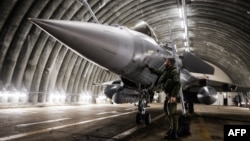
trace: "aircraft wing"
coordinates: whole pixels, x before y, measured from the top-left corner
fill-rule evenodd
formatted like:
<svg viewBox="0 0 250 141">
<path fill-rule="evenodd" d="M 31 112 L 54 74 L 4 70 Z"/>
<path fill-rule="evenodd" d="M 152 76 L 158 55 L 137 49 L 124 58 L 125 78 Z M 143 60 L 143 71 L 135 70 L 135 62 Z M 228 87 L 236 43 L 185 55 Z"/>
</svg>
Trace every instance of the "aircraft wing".
<svg viewBox="0 0 250 141">
<path fill-rule="evenodd" d="M 98 83 L 94 82 L 93 84 L 92 82 L 92 85 L 97 86 L 104 86 L 111 85 L 113 81 L 107 81 L 109 82 Z"/>
<path fill-rule="evenodd" d="M 115 84 L 120 84 L 121 82 L 121 80 L 111 80 L 113 81 L 108 81 L 100 83 L 94 82 L 93 81 L 92 85 L 97 86 L 105 86 Z"/>
<path fill-rule="evenodd" d="M 242 85 L 229 83 L 216 81 L 212 80 L 205 80 L 207 81 L 207 85 L 210 86 L 214 87 L 217 91 L 226 92 L 249 92 L 250 90 L 250 86 L 244 86 Z"/>
<path fill-rule="evenodd" d="M 213 80 L 208 79 L 204 78 L 199 79 L 199 78 L 191 85 L 187 87 L 193 91 L 197 91 L 201 88 L 205 86 L 209 86 L 214 88 L 216 91 L 221 92 L 249 92 L 250 90 L 250 86 L 245 86 L 238 84 L 234 84 L 226 82 L 224 82 Z"/>
<path fill-rule="evenodd" d="M 223 82 L 215 80 L 211 80 L 207 78 L 201 78 L 195 77 L 197 78 L 192 77 L 192 82 L 186 85 L 183 90 L 184 90 L 184 97 L 190 97 L 187 95 L 191 92 L 192 93 L 196 93 L 199 101 L 204 104 L 209 105 L 213 104 L 218 98 L 217 92 L 249 92 L 250 90 L 250 86 L 245 86 L 237 84 L 227 83 L 229 82 Z"/>
</svg>

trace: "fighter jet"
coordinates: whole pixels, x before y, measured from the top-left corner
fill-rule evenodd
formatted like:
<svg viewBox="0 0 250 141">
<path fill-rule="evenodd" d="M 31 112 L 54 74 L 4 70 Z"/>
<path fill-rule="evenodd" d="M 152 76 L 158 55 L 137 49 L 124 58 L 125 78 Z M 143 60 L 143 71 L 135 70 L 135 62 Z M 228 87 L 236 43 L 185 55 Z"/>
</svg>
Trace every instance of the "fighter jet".
<svg viewBox="0 0 250 141">
<path fill-rule="evenodd" d="M 131 103 L 138 102 L 138 113 L 136 116 L 136 122 L 140 123 L 141 119 L 145 120 L 146 125 L 151 122 L 150 114 L 145 110 L 155 91 L 158 91 L 156 83 L 159 76 L 151 72 L 146 66 L 148 65 L 155 68 L 162 69 L 166 58 L 173 57 L 173 52 L 164 44 L 159 43 L 151 27 L 146 22 L 142 22 L 131 29 L 125 26 L 115 25 L 106 25 L 91 23 L 75 21 L 36 19 L 29 19 L 37 26 L 73 51 L 90 61 L 97 64 L 106 69 L 120 76 L 120 80 L 115 80 L 111 83 L 108 83 L 105 92 L 106 96 L 111 99 L 115 103 Z M 197 92 L 198 98 L 201 103 L 207 104 L 211 104 L 215 102 L 217 98 L 216 91 L 250 91 L 249 87 L 240 86 L 236 84 L 232 84 L 221 82 L 213 81 L 206 78 L 201 78 L 191 75 L 191 72 L 206 74 L 214 74 L 214 68 L 194 55 L 186 51 L 182 56 L 178 56 L 177 64 L 180 68 L 182 88 L 184 90 L 188 90 L 193 92 Z"/>
</svg>

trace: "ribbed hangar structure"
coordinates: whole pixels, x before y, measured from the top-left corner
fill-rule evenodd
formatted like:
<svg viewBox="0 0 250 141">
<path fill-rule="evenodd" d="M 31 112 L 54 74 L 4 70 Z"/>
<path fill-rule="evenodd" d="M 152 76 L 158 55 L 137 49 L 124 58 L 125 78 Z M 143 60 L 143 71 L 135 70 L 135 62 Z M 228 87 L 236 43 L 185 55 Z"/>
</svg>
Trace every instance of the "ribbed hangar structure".
<svg viewBox="0 0 250 141">
<path fill-rule="evenodd" d="M 71 20 L 86 22 L 94 22 L 90 13 L 84 5 L 77 0 L 1 0 L 0 7 L 0 104 L 5 103 L 96 103 L 96 99 L 103 95 L 104 86 L 94 86 L 93 83 L 100 83 L 109 81 L 119 79 L 119 76 L 100 67 L 79 56 L 39 29 L 28 20 L 28 18 Z M 170 41 L 170 33 L 172 33 L 173 41 L 176 46 L 179 55 L 185 50 L 186 40 L 183 36 L 186 30 L 182 26 L 183 17 L 180 16 L 180 11 L 183 1 L 185 1 L 186 10 L 184 13 L 186 16 L 187 34 L 189 38 L 188 42 L 191 52 L 198 56 L 204 60 L 213 64 L 223 70 L 231 79 L 233 83 L 250 86 L 250 0 L 143 0 L 87 0 L 88 3 L 98 19 L 103 24 L 119 24 L 131 27 L 137 22 L 141 20 L 146 21 L 154 30 L 159 41 L 165 43 Z"/>
</svg>

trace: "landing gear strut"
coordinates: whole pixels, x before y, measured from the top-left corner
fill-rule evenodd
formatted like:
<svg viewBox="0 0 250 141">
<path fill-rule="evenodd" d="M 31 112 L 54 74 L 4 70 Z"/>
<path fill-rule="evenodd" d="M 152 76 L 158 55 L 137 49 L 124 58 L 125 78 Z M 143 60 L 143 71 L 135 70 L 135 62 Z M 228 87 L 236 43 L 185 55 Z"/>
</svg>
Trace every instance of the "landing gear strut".
<svg viewBox="0 0 250 141">
<path fill-rule="evenodd" d="M 144 119 L 145 124 L 148 125 L 151 123 L 151 116 L 146 110 L 147 106 L 148 108 L 147 102 L 148 104 L 149 98 L 148 91 L 146 89 L 142 89 L 142 91 L 140 88 L 139 93 L 139 97 L 138 108 L 138 112 L 136 116 L 136 122 L 137 124 L 141 124 L 141 123 Z"/>
</svg>

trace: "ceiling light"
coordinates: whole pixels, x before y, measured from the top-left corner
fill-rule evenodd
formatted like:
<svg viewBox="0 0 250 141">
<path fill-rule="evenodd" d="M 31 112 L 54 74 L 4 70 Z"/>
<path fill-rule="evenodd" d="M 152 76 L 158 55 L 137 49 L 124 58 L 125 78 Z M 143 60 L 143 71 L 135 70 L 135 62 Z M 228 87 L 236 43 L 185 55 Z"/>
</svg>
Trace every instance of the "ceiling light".
<svg viewBox="0 0 250 141">
<path fill-rule="evenodd" d="M 186 47 L 185 50 L 186 52 L 190 52 L 190 49 Z"/>
<path fill-rule="evenodd" d="M 183 9 L 179 8 L 179 17 L 182 18 L 183 13 L 182 15 L 182 10 Z"/>
<path fill-rule="evenodd" d="M 187 42 L 184 42 L 184 46 L 186 47 L 187 46 Z"/>
<path fill-rule="evenodd" d="M 183 33 L 183 38 L 186 39 L 186 37 L 187 37 L 185 33 Z"/>
<path fill-rule="evenodd" d="M 250 11 L 246 11 L 248 12 L 246 13 L 250 15 Z"/>
<path fill-rule="evenodd" d="M 181 21 L 181 27 L 183 30 L 184 26 L 184 21 Z"/>
</svg>

